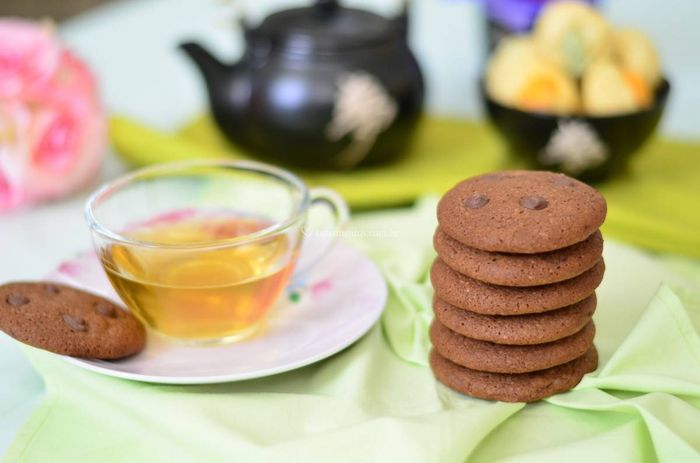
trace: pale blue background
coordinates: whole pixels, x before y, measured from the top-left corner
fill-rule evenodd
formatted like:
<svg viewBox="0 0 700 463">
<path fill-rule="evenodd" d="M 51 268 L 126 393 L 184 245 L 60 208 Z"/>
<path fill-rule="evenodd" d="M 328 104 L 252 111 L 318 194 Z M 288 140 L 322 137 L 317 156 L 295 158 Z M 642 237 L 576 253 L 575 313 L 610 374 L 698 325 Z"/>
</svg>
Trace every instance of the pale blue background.
<svg viewBox="0 0 700 463">
<path fill-rule="evenodd" d="M 176 43 L 186 38 L 196 38 L 210 45 L 224 57 L 234 58 L 241 52 L 241 41 L 231 19 L 242 9 L 250 18 L 259 19 L 267 12 L 285 5 L 299 5 L 299 1 L 279 0 L 252 0 L 230 3 L 211 0 L 127 0 L 96 10 L 62 25 L 60 32 L 77 53 L 87 60 L 98 75 L 108 110 L 127 114 L 164 129 L 174 128 L 205 106 L 205 99 L 200 80 L 184 57 L 173 49 Z M 478 14 L 479 4 L 469 1 L 416 0 L 412 5 L 411 42 L 423 65 L 428 85 L 428 108 L 437 113 L 477 118 L 480 111 L 475 85 L 482 60 L 484 35 Z M 696 0 L 603 0 L 604 13 L 616 24 L 634 26 L 645 30 L 656 43 L 673 86 L 671 101 L 661 130 L 669 136 L 700 139 L 700 54 L 700 2 Z M 91 245 L 82 217 L 83 194 L 63 201 L 0 219 L 0 281 L 40 278 L 65 258 Z M 20 425 L 42 398 L 43 387 L 40 379 L 23 357 L 14 342 L 0 333 L 0 454 L 6 449 Z M 397 0 L 346 0 L 346 4 L 361 5 L 388 14 L 398 10 Z M 111 156 L 103 176 L 108 179 L 124 169 Z"/>
</svg>

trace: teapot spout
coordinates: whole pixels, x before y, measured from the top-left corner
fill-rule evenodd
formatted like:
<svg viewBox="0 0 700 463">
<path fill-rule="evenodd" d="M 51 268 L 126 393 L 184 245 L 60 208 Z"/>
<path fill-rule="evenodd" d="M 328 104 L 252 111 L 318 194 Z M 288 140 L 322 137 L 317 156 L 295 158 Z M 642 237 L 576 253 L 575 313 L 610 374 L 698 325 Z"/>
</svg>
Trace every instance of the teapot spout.
<svg viewBox="0 0 700 463">
<path fill-rule="evenodd" d="M 408 32 L 409 12 L 410 4 L 409 0 L 403 0 L 401 4 L 401 9 L 398 15 L 395 17 L 394 22 L 397 26 L 398 30 L 401 32 L 404 37 L 408 37 Z"/>
<path fill-rule="evenodd" d="M 228 66 L 221 62 L 199 44 L 192 42 L 186 42 L 179 45 L 179 47 L 194 63 L 203 75 L 207 85 L 210 89 L 215 82 L 220 82 L 225 76 L 225 72 Z"/>
</svg>

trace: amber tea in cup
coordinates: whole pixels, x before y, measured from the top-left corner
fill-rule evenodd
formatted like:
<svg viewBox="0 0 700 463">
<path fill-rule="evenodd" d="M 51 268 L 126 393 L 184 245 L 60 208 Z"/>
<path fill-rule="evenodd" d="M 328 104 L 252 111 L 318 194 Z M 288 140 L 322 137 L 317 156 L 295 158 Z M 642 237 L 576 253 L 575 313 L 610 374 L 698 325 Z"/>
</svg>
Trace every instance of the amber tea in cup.
<svg viewBox="0 0 700 463">
<path fill-rule="evenodd" d="M 344 203 L 330 190 L 307 190 L 301 181 L 286 171 L 255 163 L 202 162 L 170 165 L 139 171 L 103 187 L 89 200 L 87 212 L 98 254 L 113 287 L 134 314 L 155 331 L 176 340 L 192 343 L 216 343 L 243 339 L 258 331 L 289 282 L 296 265 L 303 236 L 302 232 L 308 208 L 314 203 L 330 205 L 337 226 L 347 215 Z"/>
<path fill-rule="evenodd" d="M 242 246 L 174 253 L 167 250 L 142 250 L 119 244 L 110 245 L 101 256 L 104 267 L 113 286 L 129 306 L 154 329 L 174 337 L 186 339 L 214 338 L 247 331 L 258 326 L 287 284 L 295 259 L 289 257 L 291 241 L 284 235 L 276 235 L 267 240 Z M 193 217 L 184 219 L 153 224 L 125 234 L 132 238 L 171 244 L 197 243 L 239 237 L 265 228 L 269 225 L 260 219 Z"/>
</svg>

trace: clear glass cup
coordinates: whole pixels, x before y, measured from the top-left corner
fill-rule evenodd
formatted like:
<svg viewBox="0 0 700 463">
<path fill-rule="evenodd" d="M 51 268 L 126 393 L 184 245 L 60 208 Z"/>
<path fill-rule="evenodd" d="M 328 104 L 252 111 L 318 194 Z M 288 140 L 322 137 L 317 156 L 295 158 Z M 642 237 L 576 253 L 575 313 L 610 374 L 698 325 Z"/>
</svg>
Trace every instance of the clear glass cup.
<svg viewBox="0 0 700 463">
<path fill-rule="evenodd" d="M 270 311 L 289 283 L 293 273 L 307 269 L 296 269 L 308 214 L 311 208 L 322 206 L 330 210 L 334 229 L 339 229 L 348 219 L 348 209 L 341 197 L 331 190 L 320 188 L 308 189 L 300 179 L 288 171 L 261 163 L 233 161 L 196 161 L 161 165 L 133 172 L 101 187 L 88 200 L 85 212 L 97 254 L 113 287 L 132 312 L 154 331 L 179 342 L 197 344 L 232 342 L 251 336 L 263 326 Z M 304 254 L 310 266 L 333 245 L 329 241 Z"/>
</svg>

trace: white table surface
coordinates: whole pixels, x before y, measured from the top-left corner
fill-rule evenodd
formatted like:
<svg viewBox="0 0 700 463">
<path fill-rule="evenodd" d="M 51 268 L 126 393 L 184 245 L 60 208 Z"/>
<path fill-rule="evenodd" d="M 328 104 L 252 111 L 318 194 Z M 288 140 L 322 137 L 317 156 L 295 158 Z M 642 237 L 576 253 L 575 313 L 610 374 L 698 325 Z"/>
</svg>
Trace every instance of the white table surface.
<svg viewBox="0 0 700 463">
<path fill-rule="evenodd" d="M 90 64 L 98 76 L 106 105 L 110 111 L 123 113 L 164 129 L 174 128 L 205 106 L 205 96 L 199 77 L 183 56 L 175 50 L 175 44 L 187 38 L 195 38 L 210 45 L 224 59 L 232 59 L 240 53 L 242 46 L 238 31 L 232 25 L 236 11 L 244 10 L 250 18 L 259 19 L 266 13 L 282 6 L 303 3 L 289 0 L 251 0 L 228 3 L 211 0 L 124 0 L 91 12 L 61 25 L 61 33 L 69 45 Z M 483 30 L 478 15 L 479 5 L 472 1 L 444 0 L 416 0 L 412 4 L 411 42 L 423 66 L 428 86 L 427 101 L 429 110 L 442 114 L 477 117 L 480 113 L 475 84 L 483 56 Z M 700 29 L 696 19 L 700 17 L 700 2 L 693 0 L 609 0 L 603 4 L 606 14 L 617 24 L 639 27 L 647 32 L 659 48 L 666 71 L 673 84 L 671 100 L 661 129 L 666 135 L 685 138 L 700 138 L 700 123 L 696 114 L 700 104 Z M 40 278 L 65 258 L 91 245 L 81 213 L 86 194 L 80 194 L 63 201 L 0 217 L 0 281 Z M 7 448 L 19 427 L 43 397 L 43 384 L 14 343 L 0 333 L 0 448 L 0 455 Z M 346 4 L 361 5 L 386 14 L 397 11 L 398 0 L 346 0 Z M 125 169 L 114 157 L 109 156 L 102 178 L 111 178 Z"/>
</svg>

